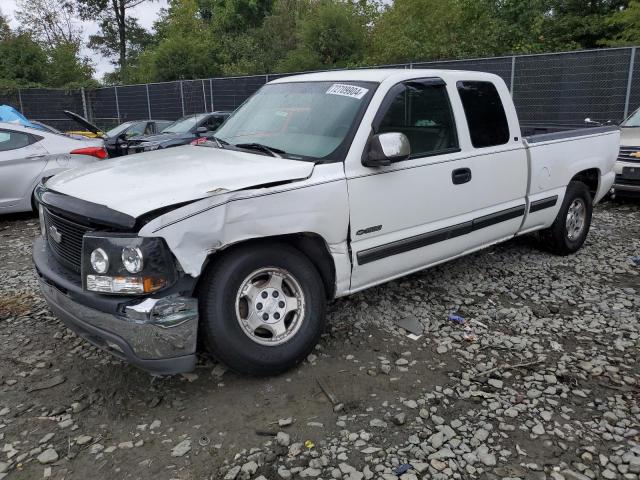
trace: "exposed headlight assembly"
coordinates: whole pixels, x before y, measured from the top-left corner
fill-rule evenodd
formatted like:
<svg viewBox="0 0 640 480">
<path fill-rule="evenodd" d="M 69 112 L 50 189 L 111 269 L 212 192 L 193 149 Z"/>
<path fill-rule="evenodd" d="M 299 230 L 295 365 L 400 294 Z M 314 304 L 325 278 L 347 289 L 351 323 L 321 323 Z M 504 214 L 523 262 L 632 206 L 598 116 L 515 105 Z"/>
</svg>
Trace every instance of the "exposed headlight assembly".
<svg viewBox="0 0 640 480">
<path fill-rule="evenodd" d="M 84 288 L 89 291 L 108 294 L 137 295 L 152 293 L 172 284 L 176 281 L 177 274 L 172 257 L 163 240 L 159 238 L 143 238 L 131 235 L 112 233 L 89 233 L 84 235 L 83 246 L 82 275 Z"/>
</svg>

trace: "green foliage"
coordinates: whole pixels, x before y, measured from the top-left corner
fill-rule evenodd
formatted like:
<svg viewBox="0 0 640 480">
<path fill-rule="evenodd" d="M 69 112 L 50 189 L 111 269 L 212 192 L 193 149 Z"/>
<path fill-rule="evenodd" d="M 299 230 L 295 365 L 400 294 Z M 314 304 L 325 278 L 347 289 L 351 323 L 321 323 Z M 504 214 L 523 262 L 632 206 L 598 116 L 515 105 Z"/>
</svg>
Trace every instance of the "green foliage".
<svg viewBox="0 0 640 480">
<path fill-rule="evenodd" d="M 0 42 L 0 79 L 11 81 L 17 85 L 24 84 L 36 84 L 46 82 L 47 68 L 47 56 L 42 47 L 35 42 L 28 34 L 23 33 L 16 35 L 12 35 Z"/>
<path fill-rule="evenodd" d="M 297 25 L 297 32 L 298 44 L 297 48 L 289 53 L 281 65 L 285 71 L 290 71 L 342 67 L 357 65 L 361 63 L 363 59 L 367 33 L 365 17 L 359 13 L 356 7 L 351 2 L 338 2 L 330 0 L 322 0 L 312 5 L 310 9 Z"/>
<path fill-rule="evenodd" d="M 626 9 L 614 13 L 609 19 L 609 25 L 616 29 L 616 32 L 611 39 L 606 39 L 600 43 L 605 45 L 614 46 L 637 45 L 640 41 L 640 0 L 632 0 Z"/>
<path fill-rule="evenodd" d="M 11 30 L 8 21 L 1 11 L 0 12 L 0 41 L 4 40 L 4 39 L 8 38 L 11 33 Z"/>
<path fill-rule="evenodd" d="M 57 1 L 81 12 L 83 18 L 97 21 L 101 30 L 90 38 L 90 47 L 113 59 L 116 70 L 105 78 L 106 83 L 134 83 L 199 78 L 221 75 L 239 75 L 326 69 L 392 63 L 542 52 L 640 43 L 640 0 L 238 0 L 171 0 L 154 25 L 153 33 L 147 32 L 127 10 L 144 0 L 19 0 L 25 4 L 48 8 Z M 42 26 L 31 20 L 17 35 L 0 14 L 0 86 L 36 84 L 58 86 L 90 82 L 92 71 L 90 63 L 79 55 L 79 49 L 68 42 L 42 42 L 43 33 L 53 39 L 66 14 L 48 16 L 56 21 Z M 67 21 L 65 32 L 73 32 Z M 23 15 L 26 20 L 38 16 Z"/>
<path fill-rule="evenodd" d="M 80 84 L 84 86 L 88 86 L 92 84 L 98 84 L 92 78 L 93 68 L 88 59 L 80 59 L 79 46 L 74 43 L 60 43 L 49 50 L 49 60 L 47 66 L 47 78 L 46 82 L 48 86 L 57 87 L 62 87 L 74 84 Z"/>
<path fill-rule="evenodd" d="M 153 48 L 148 49 L 140 57 L 136 71 L 132 73 L 136 81 L 164 81 L 182 79 L 202 78 L 221 73 L 218 48 L 215 38 L 202 17 L 197 2 L 193 0 L 183 0 L 181 1 L 172 1 L 168 11 L 158 23 L 158 29 L 163 32 L 163 37 L 157 41 Z"/>
</svg>

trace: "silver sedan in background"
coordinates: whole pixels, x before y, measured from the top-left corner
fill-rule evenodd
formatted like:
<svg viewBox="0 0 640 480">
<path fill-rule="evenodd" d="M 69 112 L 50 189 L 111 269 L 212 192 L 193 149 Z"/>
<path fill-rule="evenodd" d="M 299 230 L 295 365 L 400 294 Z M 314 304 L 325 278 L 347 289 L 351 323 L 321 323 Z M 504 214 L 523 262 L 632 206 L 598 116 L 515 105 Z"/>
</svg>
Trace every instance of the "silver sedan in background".
<svg viewBox="0 0 640 480">
<path fill-rule="evenodd" d="M 61 134 L 48 132 L 12 123 L 0 122 L 0 214 L 16 212 L 30 211 L 34 208 L 33 193 L 37 185 L 41 180 L 66 170 L 89 164 L 104 159 L 108 156 L 101 139 L 74 138 Z"/>
</svg>

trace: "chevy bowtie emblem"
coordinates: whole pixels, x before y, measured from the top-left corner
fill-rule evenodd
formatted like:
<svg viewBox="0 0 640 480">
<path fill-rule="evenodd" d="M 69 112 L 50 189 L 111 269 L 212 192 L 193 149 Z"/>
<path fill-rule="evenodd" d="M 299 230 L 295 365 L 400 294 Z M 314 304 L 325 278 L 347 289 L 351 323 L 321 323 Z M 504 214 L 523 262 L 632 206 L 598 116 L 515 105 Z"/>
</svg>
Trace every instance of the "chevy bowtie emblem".
<svg viewBox="0 0 640 480">
<path fill-rule="evenodd" d="M 634 152 L 629 155 L 631 157 L 637 158 L 640 158 L 640 152 Z"/>
<path fill-rule="evenodd" d="M 49 227 L 49 233 L 51 237 L 56 243 L 60 244 L 62 239 L 62 234 L 58 231 L 56 227 L 52 225 L 52 226 Z"/>
</svg>

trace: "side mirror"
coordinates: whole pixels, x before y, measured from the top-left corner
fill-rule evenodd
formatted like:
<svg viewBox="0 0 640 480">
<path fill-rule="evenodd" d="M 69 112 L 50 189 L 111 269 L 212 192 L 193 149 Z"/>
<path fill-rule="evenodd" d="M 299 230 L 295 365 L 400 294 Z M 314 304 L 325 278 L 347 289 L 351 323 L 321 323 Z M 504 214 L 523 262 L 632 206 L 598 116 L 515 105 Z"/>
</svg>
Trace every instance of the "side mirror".
<svg viewBox="0 0 640 480">
<path fill-rule="evenodd" d="M 369 167 L 378 167 L 391 165 L 393 161 L 403 160 L 409 157 L 411 153 L 409 139 L 402 133 L 391 132 L 387 133 L 383 133 L 372 136 L 369 142 L 368 150 L 362 160 L 363 165 Z"/>
<path fill-rule="evenodd" d="M 208 132 L 208 131 L 207 127 L 201 126 L 197 128 L 196 131 L 197 134 L 203 134 Z"/>
</svg>

